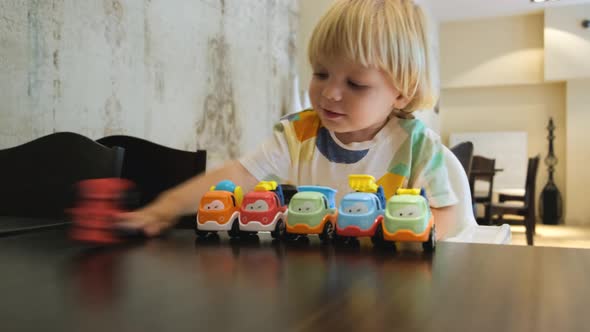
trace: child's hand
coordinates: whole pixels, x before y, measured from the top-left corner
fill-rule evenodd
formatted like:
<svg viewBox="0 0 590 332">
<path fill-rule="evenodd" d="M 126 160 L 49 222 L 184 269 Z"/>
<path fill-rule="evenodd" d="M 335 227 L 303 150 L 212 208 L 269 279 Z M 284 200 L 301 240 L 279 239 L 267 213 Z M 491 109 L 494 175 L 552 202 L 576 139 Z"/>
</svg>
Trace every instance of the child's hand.
<svg viewBox="0 0 590 332">
<path fill-rule="evenodd" d="M 209 189 L 211 185 L 223 180 L 230 180 L 236 183 L 241 183 L 241 187 L 247 191 L 252 190 L 259 181 L 245 169 L 239 161 L 229 161 L 224 166 L 207 173 L 203 175 L 199 175 L 181 184 L 176 187 L 164 192 L 152 203 L 145 207 L 136 211 L 120 214 L 117 218 L 118 222 L 116 226 L 124 232 L 126 230 L 140 230 L 148 236 L 155 236 L 174 225 L 180 216 L 195 213 L 198 209 L 199 197 L 202 197 Z"/>
<path fill-rule="evenodd" d="M 177 220 L 174 213 L 161 204 L 151 204 L 144 208 L 134 211 L 121 214 L 117 216 L 118 222 L 116 228 L 126 229 L 139 230 L 149 237 L 158 235 L 163 231 L 173 226 Z"/>
</svg>

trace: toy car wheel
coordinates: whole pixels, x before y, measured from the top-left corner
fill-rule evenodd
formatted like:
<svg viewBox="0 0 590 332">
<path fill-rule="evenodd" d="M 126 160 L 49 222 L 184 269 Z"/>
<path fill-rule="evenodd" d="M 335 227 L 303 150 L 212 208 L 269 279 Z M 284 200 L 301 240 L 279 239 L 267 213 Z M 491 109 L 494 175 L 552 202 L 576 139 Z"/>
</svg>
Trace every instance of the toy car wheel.
<svg viewBox="0 0 590 332">
<path fill-rule="evenodd" d="M 334 233 L 334 229 L 332 223 L 328 222 L 326 222 L 324 226 L 323 230 L 321 234 L 319 234 L 319 237 L 322 242 L 326 242 L 331 240 L 335 237 L 333 237 Z"/>
<path fill-rule="evenodd" d="M 376 228 L 375 233 L 371 238 L 371 240 L 374 246 L 377 247 L 384 247 L 385 245 L 385 241 L 383 237 L 383 233 L 382 226 L 380 223 Z"/>
<path fill-rule="evenodd" d="M 204 238 L 210 233 L 207 231 L 203 231 L 195 228 L 195 234 L 200 238 Z"/>
<path fill-rule="evenodd" d="M 256 236 L 258 232 L 254 231 L 240 231 L 239 234 L 240 237 L 251 237 Z"/>
<path fill-rule="evenodd" d="M 350 245 L 352 241 L 353 242 L 355 238 L 353 237 L 348 236 L 344 236 L 338 235 L 336 231 L 334 231 L 333 234 L 332 240 L 334 244 L 339 245 Z"/>
<path fill-rule="evenodd" d="M 283 236 L 284 240 L 290 241 L 294 240 L 299 236 L 296 234 L 290 233 L 285 229 L 284 235 Z"/>
<path fill-rule="evenodd" d="M 436 244 L 436 233 L 434 225 L 433 226 L 430 231 L 428 240 L 422 244 L 425 251 L 431 252 L 435 250 Z"/>
<path fill-rule="evenodd" d="M 343 237 L 337 234 L 337 231 L 334 231 L 333 234 L 333 242 L 336 243 L 340 243 L 344 242 L 345 238 L 346 237 Z"/>
<path fill-rule="evenodd" d="M 271 231 L 271 234 L 272 238 L 279 239 L 283 238 L 286 232 L 285 225 L 282 219 L 279 219 L 276 224 L 275 229 L 274 231 Z"/>
<path fill-rule="evenodd" d="M 371 239 L 372 242 L 375 248 L 379 249 L 396 250 L 396 244 L 394 241 L 390 241 L 386 240 L 383 236 L 383 230 L 382 225 L 379 225 L 376 230 L 375 234 Z"/>
<path fill-rule="evenodd" d="M 232 224 L 231 228 L 228 232 L 228 235 L 233 238 L 235 237 L 239 237 L 240 233 L 239 226 L 239 222 L 236 220 L 234 220 Z"/>
</svg>

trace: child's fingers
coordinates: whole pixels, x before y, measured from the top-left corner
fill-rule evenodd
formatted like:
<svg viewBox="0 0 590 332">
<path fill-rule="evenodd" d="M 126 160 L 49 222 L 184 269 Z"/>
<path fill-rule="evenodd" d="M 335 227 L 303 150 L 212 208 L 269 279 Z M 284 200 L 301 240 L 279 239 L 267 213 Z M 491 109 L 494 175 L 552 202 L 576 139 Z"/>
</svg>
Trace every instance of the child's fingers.
<svg viewBox="0 0 590 332">
<path fill-rule="evenodd" d="M 170 223 L 166 220 L 163 220 L 152 214 L 144 211 L 139 211 L 129 212 L 120 214 L 116 217 L 117 221 L 116 227 L 120 228 L 133 229 L 141 229 L 146 235 L 150 236 L 154 236 L 159 235 L 162 231 L 168 227 Z"/>
<path fill-rule="evenodd" d="M 117 222 L 116 225 L 117 227 L 126 228 L 133 228 L 137 229 L 144 228 L 148 225 L 155 221 L 150 216 L 140 212 L 129 212 L 120 214 L 115 217 Z"/>
<path fill-rule="evenodd" d="M 143 229 L 146 235 L 151 236 L 155 236 L 159 235 L 162 231 L 168 227 L 168 223 L 159 222 L 155 222 L 157 223 L 152 223 L 145 226 Z"/>
</svg>

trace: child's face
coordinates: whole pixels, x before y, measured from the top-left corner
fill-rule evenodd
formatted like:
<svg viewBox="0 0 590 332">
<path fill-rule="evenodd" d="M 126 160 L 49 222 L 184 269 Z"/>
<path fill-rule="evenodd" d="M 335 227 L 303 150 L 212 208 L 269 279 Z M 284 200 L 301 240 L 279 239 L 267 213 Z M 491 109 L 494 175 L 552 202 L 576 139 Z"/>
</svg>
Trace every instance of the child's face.
<svg viewBox="0 0 590 332">
<path fill-rule="evenodd" d="M 331 58 L 318 61 L 312 65 L 314 74 L 310 84 L 310 97 L 312 105 L 319 115 L 323 125 L 328 129 L 336 133 L 337 137 L 344 143 L 357 142 L 370 140 L 382 128 L 393 109 L 402 109 L 408 104 L 408 100 L 400 95 L 384 71 L 372 67 L 368 68 L 350 61 L 344 58 Z"/>
</svg>

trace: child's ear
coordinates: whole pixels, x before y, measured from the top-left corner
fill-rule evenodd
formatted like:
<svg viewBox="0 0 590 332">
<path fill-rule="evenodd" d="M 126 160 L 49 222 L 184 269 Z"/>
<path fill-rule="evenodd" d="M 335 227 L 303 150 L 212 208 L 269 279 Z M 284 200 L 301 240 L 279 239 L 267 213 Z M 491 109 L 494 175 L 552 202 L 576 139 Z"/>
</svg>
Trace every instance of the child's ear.
<svg viewBox="0 0 590 332">
<path fill-rule="evenodd" d="M 394 109 L 403 110 L 410 102 L 412 100 L 406 97 L 401 94 L 399 94 L 394 101 L 393 105 Z"/>
</svg>

